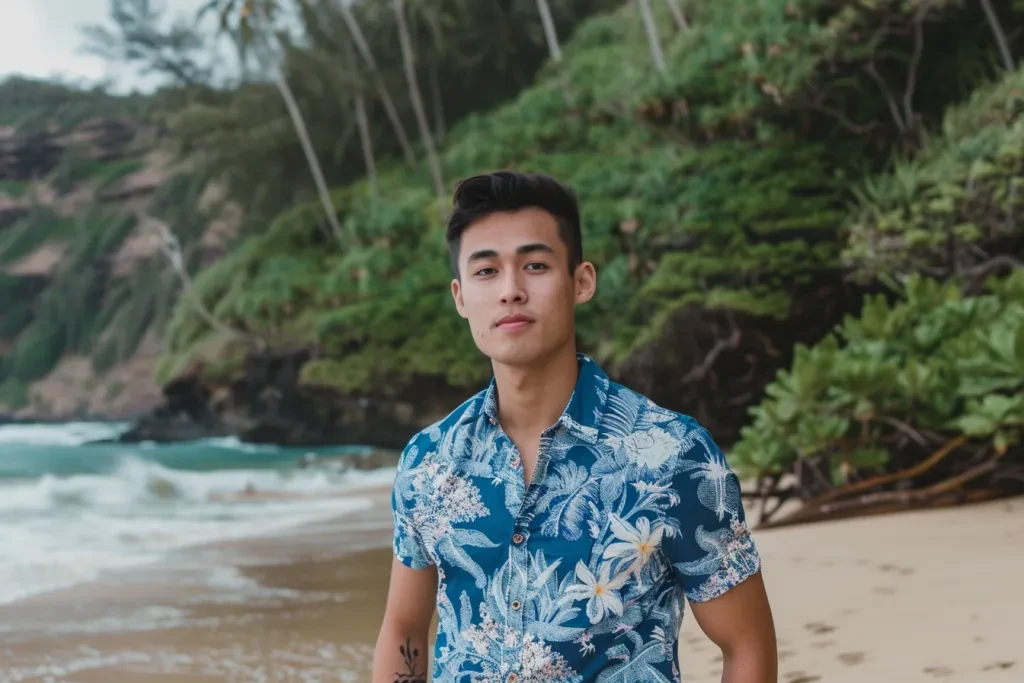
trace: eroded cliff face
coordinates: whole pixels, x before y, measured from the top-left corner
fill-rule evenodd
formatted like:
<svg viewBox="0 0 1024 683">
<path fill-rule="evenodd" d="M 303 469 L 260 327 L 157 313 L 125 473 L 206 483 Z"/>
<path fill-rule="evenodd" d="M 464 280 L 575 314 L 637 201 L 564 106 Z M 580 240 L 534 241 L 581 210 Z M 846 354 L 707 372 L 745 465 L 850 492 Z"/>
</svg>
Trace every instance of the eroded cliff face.
<svg viewBox="0 0 1024 683">
<path fill-rule="evenodd" d="M 53 421 L 79 419 L 128 420 L 146 413 L 163 402 L 163 392 L 154 379 L 154 368 L 161 349 L 160 334 L 151 324 L 138 334 L 130 351 L 118 353 L 114 362 L 96 362 L 97 348 L 125 325 L 136 324 L 117 314 L 116 304 L 129 307 L 141 269 L 169 270 L 160 250 L 159 232 L 152 228 L 159 218 L 151 214 L 155 195 L 182 168 L 175 164 L 160 126 L 122 118 L 94 118 L 64 130 L 55 125 L 23 133 L 12 126 L 0 127 L 0 419 Z M 87 305 L 96 307 L 93 334 L 62 345 L 41 371 L 34 367 L 32 328 L 70 289 L 92 288 Z M 198 246 L 201 262 L 210 263 L 222 255 L 237 226 L 237 212 L 225 212 L 214 187 L 204 194 L 210 218 Z M 174 287 L 173 273 L 166 272 L 168 286 Z"/>
</svg>

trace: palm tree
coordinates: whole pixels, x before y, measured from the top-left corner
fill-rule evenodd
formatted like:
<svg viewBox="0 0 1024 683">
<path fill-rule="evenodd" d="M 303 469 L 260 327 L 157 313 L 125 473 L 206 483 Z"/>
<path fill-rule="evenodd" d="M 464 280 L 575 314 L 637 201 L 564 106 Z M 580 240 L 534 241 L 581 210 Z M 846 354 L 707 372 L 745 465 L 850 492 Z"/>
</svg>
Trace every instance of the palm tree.
<svg viewBox="0 0 1024 683">
<path fill-rule="evenodd" d="M 990 0 L 980 0 L 982 6 L 994 35 L 997 43 L 1004 66 L 1009 71 L 1015 71 L 1015 62 L 1009 48 L 1007 40 L 1004 32 Z"/>
<path fill-rule="evenodd" d="M 350 34 L 360 53 L 373 75 L 376 90 L 394 130 L 407 164 L 411 167 L 416 167 L 416 159 L 411 144 L 402 124 L 393 100 L 390 95 L 375 59 L 362 31 L 357 19 L 345 0 L 340 0 L 339 8 Z"/>
<path fill-rule="evenodd" d="M 273 43 L 271 22 L 277 9 L 277 0 L 244 0 L 240 10 L 238 27 L 234 33 L 244 59 L 248 47 L 255 48 L 257 60 L 263 68 L 270 71 L 275 85 L 284 102 L 303 150 L 317 189 L 318 195 L 335 238 L 340 241 L 342 237 L 342 232 L 326 181 L 301 112 L 281 67 Z M 209 10 L 220 8 L 221 30 L 230 31 L 230 16 L 239 0 L 211 0 L 199 10 L 199 18 Z"/>
<path fill-rule="evenodd" d="M 159 247 L 181 282 L 185 297 L 189 301 L 197 315 L 213 328 L 228 336 L 242 341 L 251 347 L 262 348 L 266 347 L 266 341 L 258 336 L 235 329 L 218 318 L 209 310 L 196 290 L 185 263 L 179 240 L 168 225 L 147 215 L 142 215 L 139 225 L 140 232 L 151 228 L 158 234 Z"/>
<path fill-rule="evenodd" d="M 648 39 L 653 60 L 657 69 L 663 74 L 667 72 L 667 68 L 661 47 L 649 0 L 636 0 L 638 5 Z"/>
<path fill-rule="evenodd" d="M 371 189 L 371 196 L 374 203 L 379 199 L 376 167 L 369 125 L 365 107 L 365 97 L 360 91 L 355 94 L 355 110 L 364 160 Z"/>
<path fill-rule="evenodd" d="M 405 15 L 404 0 L 393 0 L 393 7 L 396 17 L 406 78 L 421 138 L 426 149 L 437 196 L 443 202 L 446 196 L 440 160 L 432 138 L 416 76 L 415 55 L 412 47 Z"/>
<path fill-rule="evenodd" d="M 561 62 L 562 56 L 559 43 L 549 5 L 546 0 L 536 0 L 544 30 L 551 58 L 556 63 Z"/>
<path fill-rule="evenodd" d="M 678 3 L 678 0 L 665 0 L 679 30 L 689 30 L 689 25 L 687 20 Z"/>
</svg>

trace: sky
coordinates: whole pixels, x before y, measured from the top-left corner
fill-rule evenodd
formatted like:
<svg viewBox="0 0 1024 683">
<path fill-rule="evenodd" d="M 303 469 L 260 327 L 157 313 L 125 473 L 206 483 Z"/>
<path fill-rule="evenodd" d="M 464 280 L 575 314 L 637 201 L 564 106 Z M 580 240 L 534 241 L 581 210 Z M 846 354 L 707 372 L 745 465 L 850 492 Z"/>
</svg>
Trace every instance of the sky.
<svg viewBox="0 0 1024 683">
<path fill-rule="evenodd" d="M 108 0 L 0 0 L 0 80 L 14 74 L 43 78 L 58 76 L 66 80 L 92 83 L 110 78 L 114 83 L 117 90 L 150 89 L 154 84 L 153 79 L 142 79 L 126 66 L 106 64 L 102 59 L 81 52 L 83 41 L 79 28 L 82 24 L 108 24 Z M 162 0 L 162 5 L 167 8 L 166 19 L 181 14 L 192 17 L 205 0 Z"/>
</svg>

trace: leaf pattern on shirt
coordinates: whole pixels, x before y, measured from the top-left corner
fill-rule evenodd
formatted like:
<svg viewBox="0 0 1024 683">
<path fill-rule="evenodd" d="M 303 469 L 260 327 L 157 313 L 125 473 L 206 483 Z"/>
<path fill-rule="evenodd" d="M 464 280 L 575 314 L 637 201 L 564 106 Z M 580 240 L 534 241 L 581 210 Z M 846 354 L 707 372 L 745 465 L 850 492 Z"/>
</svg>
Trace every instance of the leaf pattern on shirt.
<svg viewBox="0 0 1024 683">
<path fill-rule="evenodd" d="M 413 568 L 438 567 L 438 624 L 432 680 L 438 683 L 502 681 L 514 671 L 522 683 L 588 683 L 679 682 L 673 654 L 685 600 L 712 600 L 760 570 L 760 560 L 745 521 L 738 480 L 708 432 L 691 418 L 668 411 L 611 380 L 582 353 L 577 387 L 563 415 L 541 438 L 541 451 L 529 491 L 524 484 L 517 451 L 497 422 L 495 384 L 463 403 L 456 411 L 414 437 L 403 452 L 393 491 L 396 557 Z"/>
</svg>

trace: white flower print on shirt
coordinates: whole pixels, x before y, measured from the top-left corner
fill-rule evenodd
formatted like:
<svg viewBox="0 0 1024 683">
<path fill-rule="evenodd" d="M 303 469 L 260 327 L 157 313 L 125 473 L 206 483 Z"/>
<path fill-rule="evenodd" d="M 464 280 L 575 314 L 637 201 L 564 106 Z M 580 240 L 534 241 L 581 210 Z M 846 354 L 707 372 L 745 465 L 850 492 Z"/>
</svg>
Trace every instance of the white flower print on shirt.
<svg viewBox="0 0 1024 683">
<path fill-rule="evenodd" d="M 599 571 L 600 579 L 595 578 L 593 572 L 580 560 L 576 566 L 576 576 L 579 582 L 569 587 L 566 594 L 576 600 L 587 599 L 586 612 L 591 624 L 597 624 L 605 615 L 609 611 L 621 617 L 624 607 L 617 590 L 621 582 L 621 577 L 613 581 L 610 577 L 610 563 L 603 563 Z"/>
<path fill-rule="evenodd" d="M 615 515 L 610 515 L 610 528 L 615 538 L 620 540 L 611 544 L 607 547 L 603 555 L 603 559 L 621 558 L 628 563 L 627 572 L 633 574 L 638 578 L 641 571 L 660 544 L 664 529 L 661 525 L 657 525 L 652 531 L 649 519 L 643 517 L 639 518 L 635 527 L 624 520 Z"/>
</svg>

